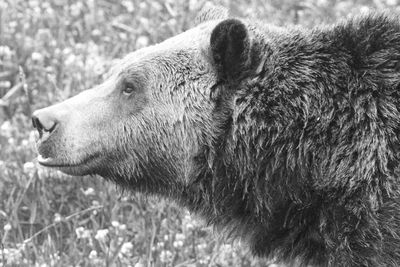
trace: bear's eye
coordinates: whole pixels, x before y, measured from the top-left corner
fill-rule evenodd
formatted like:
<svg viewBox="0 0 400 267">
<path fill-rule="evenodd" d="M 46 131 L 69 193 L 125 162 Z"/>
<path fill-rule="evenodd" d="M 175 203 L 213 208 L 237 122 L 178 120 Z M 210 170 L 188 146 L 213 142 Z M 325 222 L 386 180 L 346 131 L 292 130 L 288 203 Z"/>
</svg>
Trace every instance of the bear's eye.
<svg viewBox="0 0 400 267">
<path fill-rule="evenodd" d="M 127 83 L 129 84 L 126 84 L 122 92 L 126 95 L 130 95 L 131 94 L 135 91 L 135 87 L 131 84 Z"/>
</svg>

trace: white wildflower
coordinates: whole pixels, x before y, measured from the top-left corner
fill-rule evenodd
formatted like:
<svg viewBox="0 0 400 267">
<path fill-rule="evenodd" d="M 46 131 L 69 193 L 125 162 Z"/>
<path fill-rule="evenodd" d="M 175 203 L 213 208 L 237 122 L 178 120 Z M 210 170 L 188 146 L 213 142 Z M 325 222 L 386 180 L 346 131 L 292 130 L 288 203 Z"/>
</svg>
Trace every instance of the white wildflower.
<svg viewBox="0 0 400 267">
<path fill-rule="evenodd" d="M 44 57 L 41 53 L 37 52 L 33 52 L 31 55 L 32 60 L 36 62 L 42 62 L 44 58 Z"/>
<path fill-rule="evenodd" d="M 177 240 L 180 240 L 181 241 L 185 239 L 185 235 L 181 233 L 177 233 L 175 236 L 176 241 Z"/>
<path fill-rule="evenodd" d="M 15 143 L 16 143 L 14 138 L 10 137 L 9 139 L 8 137 L 8 143 L 11 145 L 15 145 Z"/>
<path fill-rule="evenodd" d="M 183 241 L 179 240 L 173 242 L 173 246 L 176 248 L 180 248 L 183 247 Z"/>
<path fill-rule="evenodd" d="M 76 64 L 77 59 L 78 59 L 76 55 L 72 54 L 71 54 L 65 59 L 64 63 L 66 66 L 70 66 L 74 64 L 75 62 Z"/>
<path fill-rule="evenodd" d="M 134 10 L 134 5 L 132 1 L 128 1 L 124 0 L 126 1 L 122 1 L 122 3 L 121 3 L 126 9 L 129 13 L 133 12 Z"/>
<path fill-rule="evenodd" d="M 77 2 L 77 3 L 71 5 L 70 7 L 71 15 L 75 17 L 79 16 L 83 10 L 83 6 L 84 7 L 82 3 L 81 2 Z"/>
<path fill-rule="evenodd" d="M 131 199 L 127 196 L 125 196 L 121 198 L 121 201 L 123 202 L 127 202 Z"/>
<path fill-rule="evenodd" d="M 148 4 L 146 2 L 142 1 L 141 1 L 139 5 L 139 9 L 146 9 Z"/>
<path fill-rule="evenodd" d="M 185 226 L 186 230 L 190 231 L 191 230 L 195 227 L 194 226 L 192 223 L 189 223 L 185 224 Z"/>
<path fill-rule="evenodd" d="M 10 21 L 8 24 L 9 27 L 14 29 L 15 28 L 19 25 L 18 24 L 16 21 Z M 0 4 L 0 9 L 1 7 L 1 2 Z"/>
<path fill-rule="evenodd" d="M 8 7 L 8 3 L 5 1 L 0 1 L 0 9 L 6 10 Z"/>
<path fill-rule="evenodd" d="M 198 244 L 197 247 L 198 250 L 203 250 L 207 248 L 207 244 L 205 243 L 200 243 L 202 244 Z"/>
<path fill-rule="evenodd" d="M 109 230 L 107 229 L 101 229 L 99 230 L 98 230 L 95 236 L 95 239 L 101 242 L 104 242 L 109 232 Z"/>
<path fill-rule="evenodd" d="M 54 216 L 54 222 L 56 222 L 57 223 L 62 221 L 62 217 L 59 213 L 55 213 Z"/>
<path fill-rule="evenodd" d="M 91 36 L 98 37 L 102 35 L 102 32 L 98 29 L 93 29 L 95 30 L 92 30 L 91 34 L 93 35 Z"/>
<path fill-rule="evenodd" d="M 21 143 L 22 146 L 27 147 L 29 145 L 29 141 L 27 139 L 23 139 Z"/>
<path fill-rule="evenodd" d="M 6 260 L 6 264 L 11 266 L 11 265 L 15 266 L 19 266 L 18 264 L 22 259 L 22 254 L 20 250 L 19 249 L 11 248 L 2 248 L 4 249 L 0 250 L 0 259 L 3 258 L 7 259 Z"/>
<path fill-rule="evenodd" d="M 160 261 L 164 263 L 167 263 L 172 261 L 173 254 L 168 250 L 163 250 L 162 252 L 161 250 L 160 257 Z"/>
<path fill-rule="evenodd" d="M 396 6 L 398 3 L 398 1 L 396 0 L 386 0 L 386 4 L 390 6 Z"/>
<path fill-rule="evenodd" d="M 125 242 L 122 246 L 120 252 L 123 254 L 128 255 L 130 254 L 132 249 L 133 249 L 133 244 L 130 242 Z"/>
<path fill-rule="evenodd" d="M 9 223 L 7 223 L 4 227 L 4 231 L 7 232 L 11 230 L 12 228 L 11 224 Z"/>
<path fill-rule="evenodd" d="M 371 8 L 367 6 L 361 6 L 361 8 L 359 8 L 359 12 L 362 14 L 367 14 L 371 12 Z"/>
<path fill-rule="evenodd" d="M 96 250 L 92 250 L 89 254 L 89 259 L 93 260 L 97 258 L 98 255 Z"/>
<path fill-rule="evenodd" d="M 83 194 L 86 196 L 94 195 L 95 194 L 95 190 L 92 188 L 91 187 L 87 188 L 87 189 L 83 191 Z"/>
<path fill-rule="evenodd" d="M 112 221 L 111 224 L 114 228 L 116 228 L 120 225 L 118 221 Z"/>
<path fill-rule="evenodd" d="M 148 46 L 148 45 L 150 41 L 148 37 L 146 36 L 139 36 L 136 41 L 136 49 L 138 49 Z"/>
<path fill-rule="evenodd" d="M 0 46 L 0 58 L 1 56 L 8 57 L 12 54 L 10 53 L 12 53 L 10 48 L 7 46 Z"/>
<path fill-rule="evenodd" d="M 62 50 L 62 53 L 64 56 L 69 55 L 72 53 L 72 49 L 69 47 L 65 48 Z"/>
<path fill-rule="evenodd" d="M 160 249 L 164 247 L 165 243 L 161 241 L 156 243 L 158 244 L 156 245 L 158 249 Z"/>
<path fill-rule="evenodd" d="M 24 162 L 23 169 L 24 173 L 29 174 L 31 174 L 36 170 L 35 165 L 33 162 L 26 162 L 25 164 Z"/>
<path fill-rule="evenodd" d="M 90 238 L 90 234 L 91 234 L 90 230 L 86 229 L 83 227 L 77 227 L 79 228 L 75 229 L 76 234 L 78 239 L 85 239 Z"/>
<path fill-rule="evenodd" d="M 8 121 L 6 121 L 1 125 L 0 130 L 1 135 L 5 136 L 6 137 L 11 137 L 12 135 L 12 130 L 11 123 Z"/>
<path fill-rule="evenodd" d="M 78 239 L 81 238 L 85 229 L 84 227 L 79 227 L 75 229 L 76 234 Z"/>
</svg>

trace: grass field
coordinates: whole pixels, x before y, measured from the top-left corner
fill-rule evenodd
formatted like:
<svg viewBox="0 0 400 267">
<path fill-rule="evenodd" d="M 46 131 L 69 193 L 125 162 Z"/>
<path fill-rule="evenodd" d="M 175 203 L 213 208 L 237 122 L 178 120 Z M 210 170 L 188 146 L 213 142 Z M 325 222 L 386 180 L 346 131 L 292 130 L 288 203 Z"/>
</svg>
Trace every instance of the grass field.
<svg viewBox="0 0 400 267">
<path fill-rule="evenodd" d="M 160 41 L 190 28 L 197 12 L 206 1 L 184 0 L 150 0 L 146 1 L 130 0 L 117 1 L 105 0 L 55 0 L 51 1 L 29 0 L 0 0 L 0 266 L 237 266 L 268 266 L 267 261 L 252 257 L 240 243 L 231 243 L 220 238 L 199 219 L 171 203 L 158 199 L 147 199 L 140 195 L 123 192 L 110 183 L 103 182 L 99 177 L 71 177 L 39 167 L 35 161 L 34 134 L 30 118 L 31 111 L 67 98 L 100 82 L 113 61 L 129 52 Z M 309 27 L 332 22 L 344 17 L 373 9 L 398 9 L 396 0 L 347 1 L 319 0 L 292 1 L 288 0 L 227 0 L 210 2 L 228 7 L 233 15 L 263 20 L 267 23 L 279 25 L 301 25 Z"/>
</svg>

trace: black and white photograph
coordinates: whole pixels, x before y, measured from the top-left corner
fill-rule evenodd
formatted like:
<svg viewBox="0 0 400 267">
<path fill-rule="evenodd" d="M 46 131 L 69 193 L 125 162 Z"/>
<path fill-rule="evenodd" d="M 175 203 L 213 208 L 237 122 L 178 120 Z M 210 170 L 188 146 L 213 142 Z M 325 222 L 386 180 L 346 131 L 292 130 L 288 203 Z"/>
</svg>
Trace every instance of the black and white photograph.
<svg viewBox="0 0 400 267">
<path fill-rule="evenodd" d="M 35 0 L 0 0 L 0 267 L 340 267 L 400 267 L 400 0 Z"/>
</svg>

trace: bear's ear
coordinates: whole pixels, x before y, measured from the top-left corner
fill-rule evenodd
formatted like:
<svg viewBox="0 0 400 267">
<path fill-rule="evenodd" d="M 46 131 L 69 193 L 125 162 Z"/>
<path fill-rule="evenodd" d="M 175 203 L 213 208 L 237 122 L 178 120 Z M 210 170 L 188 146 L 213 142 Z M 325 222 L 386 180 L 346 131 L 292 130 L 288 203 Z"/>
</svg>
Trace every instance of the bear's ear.
<svg viewBox="0 0 400 267">
<path fill-rule="evenodd" d="M 210 40 L 210 47 L 213 61 L 222 80 L 232 80 L 239 79 L 243 73 L 247 62 L 249 58 L 250 43 L 248 33 L 245 25 L 240 21 L 236 19 L 227 19 L 217 25 L 212 32 Z"/>
<path fill-rule="evenodd" d="M 206 2 L 203 6 L 201 10 L 195 19 L 195 25 L 201 24 L 202 23 L 206 21 L 220 19 L 227 19 L 228 17 L 228 10 L 224 7 L 220 6 L 216 6 L 210 2 Z"/>
</svg>

